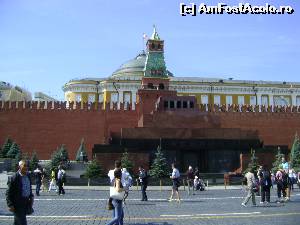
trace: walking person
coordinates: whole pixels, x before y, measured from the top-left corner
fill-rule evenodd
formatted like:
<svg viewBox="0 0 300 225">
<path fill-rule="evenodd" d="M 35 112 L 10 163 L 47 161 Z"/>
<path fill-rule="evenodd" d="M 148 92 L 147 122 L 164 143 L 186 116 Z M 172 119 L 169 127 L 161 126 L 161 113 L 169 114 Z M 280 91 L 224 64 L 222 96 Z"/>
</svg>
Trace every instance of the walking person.
<svg viewBox="0 0 300 225">
<path fill-rule="evenodd" d="M 281 167 L 276 173 L 275 178 L 277 185 L 277 194 L 278 200 L 277 198 L 277 203 L 280 203 L 283 199 L 281 197 L 285 198 L 286 196 L 285 187 L 284 189 L 283 175 L 284 171 Z"/>
<path fill-rule="evenodd" d="M 148 184 L 148 176 L 147 171 L 142 167 L 144 166 L 139 166 L 139 182 L 141 186 L 142 196 L 141 202 L 142 201 L 148 201 L 147 195 L 146 192 Z"/>
<path fill-rule="evenodd" d="M 31 214 L 33 211 L 32 206 L 34 197 L 32 193 L 31 181 L 28 172 L 26 162 L 23 160 L 21 160 L 18 165 L 19 165 L 19 169 L 11 178 L 8 183 L 8 188 L 6 192 L 6 198 L 7 204 L 9 211 L 13 212 L 14 216 L 14 225 L 27 225 L 26 214 Z"/>
<path fill-rule="evenodd" d="M 172 163 L 172 173 L 170 177 L 172 180 L 172 190 L 171 195 L 169 201 L 171 202 L 173 199 L 174 192 L 176 192 L 177 198 L 177 202 L 180 203 L 181 201 L 178 189 L 180 185 L 180 175 L 179 171 L 176 167 L 176 164 L 174 163 Z"/>
<path fill-rule="evenodd" d="M 41 178 L 41 190 L 42 192 L 46 192 L 48 190 L 47 185 L 46 169 L 44 168 L 42 169 Z"/>
<path fill-rule="evenodd" d="M 194 176 L 195 178 L 194 173 L 192 166 L 189 166 L 187 173 L 187 177 L 188 191 L 188 195 L 190 195 L 190 190 L 192 186 L 192 192 L 194 196 L 194 188 L 195 190 L 193 183 L 194 185 Z"/>
<path fill-rule="evenodd" d="M 247 181 L 246 191 L 247 189 L 247 195 L 241 205 L 245 207 L 250 199 L 251 197 L 253 206 L 256 206 L 255 194 L 254 190 L 256 183 L 256 182 L 254 174 L 254 169 L 252 169 L 244 175 Z"/>
<path fill-rule="evenodd" d="M 288 174 L 291 181 L 291 189 L 293 192 L 294 188 L 294 184 L 296 184 L 297 178 L 297 176 L 295 170 L 292 168 L 289 169 L 289 174 Z"/>
<path fill-rule="evenodd" d="M 284 170 L 283 173 L 283 189 L 285 190 L 286 196 L 284 200 L 284 201 L 288 201 L 290 200 L 291 186 L 291 182 L 292 182 L 288 174 L 289 173 Z"/>
<path fill-rule="evenodd" d="M 122 179 L 124 176 L 124 183 L 123 187 L 124 191 L 124 194 L 123 201 L 125 205 L 125 200 L 127 199 L 129 192 L 129 188 L 131 187 L 132 183 L 132 178 L 130 174 L 129 173 L 126 168 L 123 168 L 122 171 Z"/>
<path fill-rule="evenodd" d="M 58 178 L 57 182 L 59 191 L 58 192 L 59 195 L 64 195 L 65 193 L 64 187 L 63 187 L 65 180 L 65 176 L 66 176 L 65 172 L 62 167 L 63 166 L 59 166 L 59 168 L 57 178 Z"/>
<path fill-rule="evenodd" d="M 41 195 L 39 194 L 41 187 L 42 181 L 41 183 L 42 179 L 42 173 L 38 165 L 37 167 L 34 171 L 35 180 L 36 188 L 36 194 L 37 196 Z"/>
<path fill-rule="evenodd" d="M 56 178 L 55 180 L 56 176 L 55 174 L 56 174 L 54 169 L 51 170 L 50 178 L 50 182 L 48 192 L 49 192 L 54 188 L 57 193 Z"/>
<path fill-rule="evenodd" d="M 123 225 L 124 211 L 123 212 L 122 200 L 120 200 L 111 196 L 112 200 L 112 205 L 114 206 L 113 217 L 113 219 L 106 225 L 112 225 L 116 224 L 119 225 Z M 122 173 L 121 169 L 118 169 L 114 170 L 114 186 L 117 192 L 122 192 L 123 190 L 123 186 L 121 181 Z"/>
<path fill-rule="evenodd" d="M 270 203 L 270 189 L 272 185 L 271 176 L 271 174 L 269 170 L 267 169 L 266 165 L 264 165 L 258 175 L 259 176 L 259 180 L 261 195 L 261 199 L 260 203 L 262 204 L 266 203 L 266 204 Z"/>
</svg>

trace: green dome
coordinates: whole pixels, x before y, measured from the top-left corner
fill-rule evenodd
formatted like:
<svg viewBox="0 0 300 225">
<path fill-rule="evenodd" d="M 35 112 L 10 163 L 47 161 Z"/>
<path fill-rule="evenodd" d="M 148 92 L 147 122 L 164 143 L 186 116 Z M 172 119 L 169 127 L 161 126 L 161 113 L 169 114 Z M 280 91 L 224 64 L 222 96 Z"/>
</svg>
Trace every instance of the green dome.
<svg viewBox="0 0 300 225">
<path fill-rule="evenodd" d="M 126 75 L 141 76 L 141 78 L 144 74 L 144 70 L 146 58 L 146 54 L 145 51 L 143 51 L 137 55 L 134 59 L 128 61 L 123 64 L 114 72 L 113 73 L 111 77 L 114 78 L 115 78 L 121 77 Z M 167 71 L 167 75 L 173 77 L 173 75 L 171 72 Z"/>
<path fill-rule="evenodd" d="M 112 77 L 118 77 L 124 75 L 136 75 L 143 76 L 143 71 L 145 64 L 146 58 L 146 54 L 143 50 L 141 53 L 137 55 L 134 59 L 128 61 L 121 65 L 120 68 L 115 71 L 112 75 Z"/>
</svg>

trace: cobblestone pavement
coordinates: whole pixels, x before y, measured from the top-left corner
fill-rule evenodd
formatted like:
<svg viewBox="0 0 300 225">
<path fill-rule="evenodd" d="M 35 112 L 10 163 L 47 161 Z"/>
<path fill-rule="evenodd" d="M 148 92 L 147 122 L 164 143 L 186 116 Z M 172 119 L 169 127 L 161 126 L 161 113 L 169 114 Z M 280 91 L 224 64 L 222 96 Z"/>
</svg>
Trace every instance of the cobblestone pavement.
<svg viewBox="0 0 300 225">
<path fill-rule="evenodd" d="M 251 200 L 248 204 L 246 208 L 241 206 L 242 200 L 246 193 L 241 189 L 239 190 L 210 190 L 202 192 L 198 192 L 194 195 L 188 196 L 186 192 L 181 192 L 183 201 L 181 203 L 173 202 L 168 202 L 166 199 L 170 196 L 170 191 L 148 191 L 149 202 L 140 202 L 141 195 L 139 191 L 131 191 L 127 203 L 124 207 L 125 217 L 124 224 L 141 225 L 202 224 L 247 224 L 251 225 L 256 224 L 262 225 L 269 224 L 275 225 L 276 224 L 286 225 L 291 224 L 300 224 L 300 193 L 299 188 L 292 193 L 292 201 L 279 204 L 275 202 L 275 194 L 276 189 L 272 191 L 271 204 L 267 206 L 259 204 L 260 200 L 257 196 L 257 207 L 251 207 Z M 54 193 L 43 193 L 35 199 L 34 206 L 35 213 L 31 216 L 28 216 L 28 224 L 70 224 L 74 225 L 81 224 L 106 224 L 111 218 L 112 211 L 105 210 L 106 201 L 108 197 L 109 191 L 68 190 L 64 196 L 59 196 Z M 5 189 L 0 189 L 0 225 L 11 224 L 13 220 L 12 214 L 7 211 L 5 197 Z"/>
</svg>

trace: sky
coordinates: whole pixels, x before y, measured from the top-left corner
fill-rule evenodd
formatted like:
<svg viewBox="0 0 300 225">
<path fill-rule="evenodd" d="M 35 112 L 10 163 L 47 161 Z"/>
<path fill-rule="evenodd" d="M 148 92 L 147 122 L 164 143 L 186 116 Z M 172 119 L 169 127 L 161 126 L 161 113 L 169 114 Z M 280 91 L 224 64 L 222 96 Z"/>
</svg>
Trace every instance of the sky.
<svg viewBox="0 0 300 225">
<path fill-rule="evenodd" d="M 32 93 L 40 91 L 62 101 L 65 97 L 61 87 L 71 79 L 88 77 L 103 78 L 110 76 L 120 65 L 136 56 L 143 48 L 143 33 L 151 36 L 154 23 L 160 36 L 165 42 L 165 57 L 167 68 L 177 77 L 205 77 L 242 80 L 300 81 L 300 2 L 296 0 L 247 0 L 224 0 L 220 1 L 210 0 L 185 1 L 169 0 L 69 0 L 0 0 L 0 80 L 25 88 Z M 261 5 L 267 3 L 277 5 L 291 5 L 295 11 L 293 15 L 212 15 L 180 16 L 180 3 L 188 4 L 192 2 L 200 6 L 202 2 L 208 5 L 214 5 L 221 2 L 231 5 L 236 5 L 240 2 L 248 2 L 253 5 Z"/>
</svg>

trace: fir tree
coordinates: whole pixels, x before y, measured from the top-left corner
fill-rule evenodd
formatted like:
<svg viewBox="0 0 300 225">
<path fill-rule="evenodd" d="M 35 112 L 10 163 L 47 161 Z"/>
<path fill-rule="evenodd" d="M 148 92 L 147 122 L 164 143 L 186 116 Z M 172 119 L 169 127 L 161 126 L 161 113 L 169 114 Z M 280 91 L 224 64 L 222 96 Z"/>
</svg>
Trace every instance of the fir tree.
<svg viewBox="0 0 300 225">
<path fill-rule="evenodd" d="M 300 167 L 300 143 L 299 138 L 297 133 L 296 133 L 293 144 L 291 151 L 291 167 L 295 169 L 295 171 L 299 171 Z"/>
<path fill-rule="evenodd" d="M 36 169 L 38 165 L 39 161 L 39 160 L 35 151 L 34 151 L 30 160 L 29 169 L 32 171 Z"/>
<path fill-rule="evenodd" d="M 97 161 L 96 159 L 95 159 L 91 161 L 88 165 L 85 172 L 84 176 L 87 178 L 88 178 L 88 187 L 90 184 L 90 179 L 94 178 L 98 178 L 102 176 L 102 169 L 100 165 Z"/>
<path fill-rule="evenodd" d="M 61 155 L 59 149 L 58 149 L 54 151 L 51 156 L 50 165 L 51 168 L 58 168 L 58 167 L 61 163 Z"/>
<path fill-rule="evenodd" d="M 255 150 L 251 149 L 251 156 L 250 161 L 248 165 L 248 167 L 245 172 L 247 172 L 251 170 L 255 171 L 255 174 L 258 168 L 258 159 L 255 154 Z"/>
<path fill-rule="evenodd" d="M 282 158 L 284 157 L 284 154 L 281 153 L 281 150 L 279 146 L 278 149 L 276 156 L 275 154 L 275 160 L 272 165 L 273 166 L 272 171 L 274 173 L 276 173 L 281 166 L 282 162 Z"/>
<path fill-rule="evenodd" d="M 133 174 L 133 170 L 134 164 L 129 158 L 129 155 L 127 150 L 126 148 L 123 154 L 121 159 L 121 163 L 122 167 L 127 169 L 127 170 L 131 175 Z"/>
<path fill-rule="evenodd" d="M 167 164 L 166 159 L 164 156 L 163 151 L 162 153 L 161 148 L 160 145 L 157 149 L 157 151 L 155 154 L 155 158 L 151 166 L 150 173 L 151 176 L 160 180 L 160 185 L 161 187 L 162 183 L 161 179 L 169 175 L 169 169 Z"/>
<path fill-rule="evenodd" d="M 22 153 L 19 151 L 16 155 L 14 159 L 12 161 L 12 169 L 14 172 L 18 171 L 18 167 L 20 166 L 18 166 L 19 160 L 20 162 L 23 158 L 22 157 Z"/>
<path fill-rule="evenodd" d="M 89 163 L 87 167 L 84 175 L 85 177 L 90 179 L 91 178 L 98 178 L 102 176 L 102 170 L 101 166 L 97 161 L 95 158 L 94 160 L 93 160 Z"/>
<path fill-rule="evenodd" d="M 15 158 L 17 154 L 21 152 L 19 147 L 14 141 L 9 150 L 10 151 L 8 151 L 6 156 L 9 158 L 13 159 Z"/>
<path fill-rule="evenodd" d="M 12 141 L 10 138 L 7 138 L 4 143 L 1 150 L 0 154 L 0 158 L 3 157 L 3 158 L 7 158 L 7 154 L 10 149 L 13 142 Z"/>
<path fill-rule="evenodd" d="M 62 144 L 59 150 L 59 152 L 61 159 L 62 162 L 68 162 L 69 160 L 68 152 L 65 145 L 63 144 Z"/>
<path fill-rule="evenodd" d="M 82 137 L 81 143 L 76 155 L 76 161 L 86 161 L 88 160 L 87 155 L 86 149 L 84 144 L 84 140 Z"/>
</svg>

